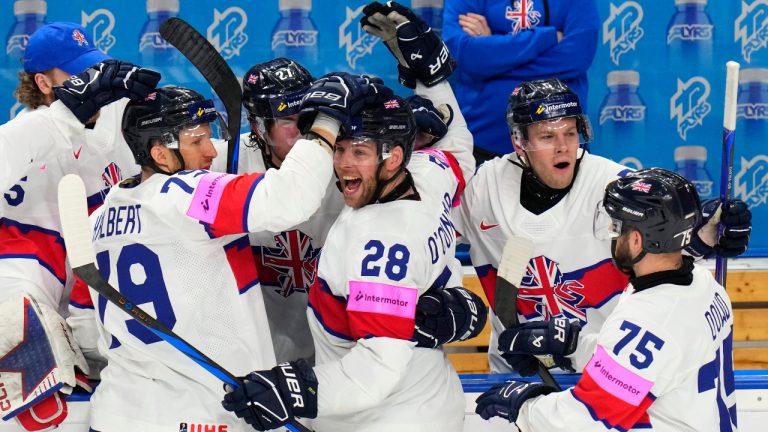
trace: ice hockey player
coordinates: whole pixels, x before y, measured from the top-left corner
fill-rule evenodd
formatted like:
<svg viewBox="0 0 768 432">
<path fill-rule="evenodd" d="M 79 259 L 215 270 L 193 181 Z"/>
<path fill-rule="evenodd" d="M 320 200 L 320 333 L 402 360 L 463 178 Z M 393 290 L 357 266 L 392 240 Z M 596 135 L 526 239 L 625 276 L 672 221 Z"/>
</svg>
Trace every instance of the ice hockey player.
<svg viewBox="0 0 768 432">
<path fill-rule="evenodd" d="M 477 413 L 486 419 L 496 415 L 515 423 L 521 431 L 572 431 L 645 430 L 736 431 L 736 403 L 732 355 L 733 313 L 728 295 L 707 269 L 694 265 L 693 258 L 682 254 L 701 222 L 700 203 L 694 186 L 680 175 L 667 170 L 655 168 L 637 171 L 610 183 L 606 189 L 595 219 L 596 236 L 605 235 L 611 239 L 611 251 L 616 267 L 631 273 L 630 285 L 620 296 L 618 304 L 608 317 L 598 335 L 594 352 L 576 386 L 571 390 L 553 393 L 553 388 L 540 383 L 512 381 L 493 387 L 477 399 Z"/>
<path fill-rule="evenodd" d="M 525 376 L 535 373 L 538 363 L 531 354 L 553 356 L 548 359 L 562 369 L 581 371 L 594 352 L 596 337 L 627 283 L 628 277 L 612 264 L 609 241 L 594 238 L 592 231 L 593 212 L 607 184 L 631 170 L 609 160 L 588 153 L 586 149 L 592 138 L 590 123 L 576 95 L 556 78 L 521 83 L 510 95 L 507 115 L 514 153 L 484 163 L 468 185 L 462 198 L 461 216 L 456 228 L 471 244 L 470 255 L 490 304 L 494 304 L 496 272 L 502 251 L 508 238 L 523 236 L 534 240 L 535 248 L 518 292 L 517 309 L 523 324 L 505 331 L 493 314 L 489 360 L 493 372 L 517 371 Z M 724 236 L 717 245 L 709 230 L 694 229 L 691 250 L 700 254 L 716 253 L 731 256 L 744 253 L 749 238 L 751 214 L 743 202 L 734 199 L 720 218 L 712 216 L 721 203 L 715 200 L 706 204 L 708 227 L 722 220 L 727 228 Z M 544 343 L 532 344 L 543 336 Z"/>
<path fill-rule="evenodd" d="M 56 193 L 58 182 L 63 175 L 72 172 L 79 173 L 85 180 L 91 209 L 101 204 L 105 191 L 118 180 L 122 171 L 129 172 L 135 165 L 127 148 L 115 145 L 122 109 L 129 98 L 143 98 L 154 88 L 160 76 L 156 72 L 142 69 L 132 64 L 111 59 L 97 49 L 83 28 L 75 23 L 58 22 L 43 26 L 30 37 L 23 59 L 23 67 L 16 95 L 25 108 L 17 117 L 0 127 L 0 269 L 0 314 L 6 318 L 0 336 L 0 387 L 2 391 L 2 418 L 7 420 L 14 416 L 27 430 L 41 430 L 60 424 L 67 416 L 66 402 L 61 393 L 69 393 L 76 384 L 87 389 L 89 385 L 82 375 L 88 368 L 64 321 L 72 279 L 61 234 Z M 29 358 L 31 352 L 42 355 Z"/>
<path fill-rule="evenodd" d="M 176 87 L 163 87 L 140 101 L 128 103 L 123 118 L 123 133 L 143 173 L 110 190 L 102 207 L 92 215 L 98 268 L 107 280 L 129 299 L 154 312 L 155 317 L 232 373 L 244 374 L 253 369 L 271 367 L 275 362 L 260 288 L 246 233 L 265 230 L 278 231 L 296 225 L 312 215 L 319 205 L 333 172 L 331 154 L 340 121 L 324 112 L 316 117 L 302 140 L 298 140 L 279 170 L 237 176 L 207 171 L 216 155 L 211 132 L 227 130 L 211 102 L 192 90 Z M 249 428 L 220 406 L 223 390 L 220 382 L 125 314 L 122 310 L 90 292 L 92 322 L 98 322 L 98 348 L 108 360 L 101 374 L 102 381 L 91 400 L 91 429 L 99 431 L 163 431 L 182 427 L 235 431 Z M 307 106 L 335 113 L 337 117 L 357 115 L 365 103 L 380 100 L 379 86 L 355 79 L 347 81 L 342 105 L 320 98 L 306 102 Z M 88 321 L 80 320 L 78 339 L 88 338 Z M 126 399 L 125 394 L 141 393 L 143 397 Z"/>
<path fill-rule="evenodd" d="M 339 191 L 335 181 L 331 181 L 319 209 L 310 219 L 287 231 L 250 233 L 249 237 L 254 253 L 276 355 L 278 362 L 302 358 L 313 364 L 314 349 L 306 314 L 309 287 L 316 273 L 316 264 L 330 227 L 344 206 L 343 196 Z M 239 172 L 262 172 L 267 168 L 279 168 L 292 146 L 301 135 L 297 126 L 297 115 L 300 102 L 313 82 L 310 72 L 294 61 L 284 57 L 252 66 L 243 78 L 243 102 L 252 131 L 240 137 Z M 417 329 L 414 336 L 421 347 L 435 347 L 452 341 L 475 336 L 482 328 L 474 327 L 474 331 L 468 332 L 468 324 L 475 322 L 485 309 L 481 299 L 462 287 L 452 287 L 445 290 L 435 290 L 425 297 L 417 314 Z M 444 103 L 439 111 L 428 99 L 415 95 L 408 99 L 419 107 L 412 106 L 423 145 L 432 144 L 437 148 L 455 146 L 457 132 L 448 133 L 452 109 Z M 219 151 L 219 155 L 214 161 L 213 170 L 225 170 L 226 151 Z M 462 130 L 458 121 L 454 129 Z M 437 328 L 444 323 L 442 330 Z"/>
</svg>

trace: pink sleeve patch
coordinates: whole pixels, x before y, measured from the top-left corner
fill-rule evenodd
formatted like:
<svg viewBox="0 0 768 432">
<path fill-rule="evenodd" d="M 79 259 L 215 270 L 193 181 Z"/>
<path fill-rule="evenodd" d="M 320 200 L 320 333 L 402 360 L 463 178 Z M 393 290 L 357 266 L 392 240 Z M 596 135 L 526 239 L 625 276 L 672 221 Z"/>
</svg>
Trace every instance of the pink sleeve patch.
<svg viewBox="0 0 768 432">
<path fill-rule="evenodd" d="M 639 406 L 645 397 L 649 392 L 654 383 L 640 376 L 622 365 L 611 357 L 602 346 L 598 345 L 595 353 L 590 361 L 585 368 L 583 372 L 588 372 L 593 381 L 599 385 L 602 389 L 619 399 L 633 406 Z"/>
<path fill-rule="evenodd" d="M 403 287 L 373 282 L 349 281 L 349 295 L 347 303 L 347 311 L 364 312 L 385 314 L 404 318 L 413 319 L 415 316 L 416 305 L 418 296 L 418 290 L 414 288 Z"/>
<path fill-rule="evenodd" d="M 206 223 L 213 223 L 216 218 L 222 195 L 227 184 L 238 176 L 223 173 L 209 172 L 201 178 L 195 190 L 193 198 L 187 211 L 188 216 Z"/>
</svg>

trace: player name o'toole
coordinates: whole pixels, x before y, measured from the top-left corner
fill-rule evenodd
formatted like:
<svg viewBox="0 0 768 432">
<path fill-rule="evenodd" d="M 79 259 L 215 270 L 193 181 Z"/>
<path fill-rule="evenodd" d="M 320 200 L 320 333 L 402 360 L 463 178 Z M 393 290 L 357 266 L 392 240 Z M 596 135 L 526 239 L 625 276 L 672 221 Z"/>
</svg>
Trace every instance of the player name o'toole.
<svg viewBox="0 0 768 432">
<path fill-rule="evenodd" d="M 94 229 L 94 239 L 125 234 L 137 234 L 141 232 L 141 227 L 140 210 L 141 204 L 113 207 L 107 208 L 97 219 Z"/>
</svg>

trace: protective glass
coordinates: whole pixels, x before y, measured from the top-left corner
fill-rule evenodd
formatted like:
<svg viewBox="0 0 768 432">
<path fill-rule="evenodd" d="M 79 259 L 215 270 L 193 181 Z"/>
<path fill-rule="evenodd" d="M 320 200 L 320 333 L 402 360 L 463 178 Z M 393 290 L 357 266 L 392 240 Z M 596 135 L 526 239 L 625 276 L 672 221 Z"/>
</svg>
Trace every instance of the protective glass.
<svg viewBox="0 0 768 432">
<path fill-rule="evenodd" d="M 301 134 L 297 132 L 297 116 L 289 116 L 280 118 L 272 119 L 273 129 L 273 133 L 270 134 L 267 127 L 267 120 L 258 116 L 252 120 L 258 135 L 269 145 L 274 147 L 284 142 L 288 147 L 292 147 L 299 138 L 301 138 Z"/>
<path fill-rule="evenodd" d="M 179 142 L 183 136 L 187 143 L 199 138 L 207 138 L 213 140 L 221 140 L 226 141 L 231 138 L 226 121 L 223 118 L 220 113 L 216 113 L 213 121 L 185 125 L 174 128 L 173 132 L 164 134 L 162 140 L 164 145 L 171 149 L 179 149 Z"/>
<path fill-rule="evenodd" d="M 602 199 L 596 206 L 593 219 L 593 233 L 595 238 L 599 240 L 611 240 L 619 237 L 622 233 L 622 228 L 623 224 L 621 220 L 613 218 L 608 214 L 603 205 Z"/>
<path fill-rule="evenodd" d="M 570 116 L 536 122 L 522 127 L 527 128 L 527 138 L 519 131 L 513 135 L 513 138 L 520 148 L 525 151 L 535 151 L 555 149 L 561 147 L 585 148 L 589 142 L 584 139 L 583 135 L 579 130 L 579 122 L 582 122 L 589 131 L 587 135 L 592 136 L 589 121 L 585 116 Z"/>
</svg>

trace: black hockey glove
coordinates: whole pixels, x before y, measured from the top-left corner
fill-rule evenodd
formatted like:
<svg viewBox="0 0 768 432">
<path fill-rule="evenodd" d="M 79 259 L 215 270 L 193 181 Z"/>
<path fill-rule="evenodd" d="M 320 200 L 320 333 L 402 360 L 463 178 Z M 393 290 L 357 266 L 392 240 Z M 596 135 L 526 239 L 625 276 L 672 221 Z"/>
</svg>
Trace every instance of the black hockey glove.
<svg viewBox="0 0 768 432">
<path fill-rule="evenodd" d="M 59 100 L 72 111 L 75 116 L 84 124 L 96 114 L 102 107 L 122 98 L 127 98 L 135 100 L 144 98 L 155 88 L 161 77 L 159 73 L 152 70 L 139 67 L 131 63 L 110 59 L 97 64 L 78 74 L 72 76 L 64 82 L 63 86 L 54 88 L 55 93 Z"/>
<path fill-rule="evenodd" d="M 228 386 L 224 388 L 229 391 L 224 397 L 222 405 L 226 410 L 234 412 L 236 416 L 243 419 L 256 430 L 263 431 L 275 429 L 286 424 L 294 417 L 315 418 L 317 414 L 317 396 L 318 382 L 313 370 L 305 360 L 299 360 L 293 362 L 283 363 L 269 370 L 252 372 L 243 378 L 243 386 L 233 390 Z"/>
<path fill-rule="evenodd" d="M 417 305 L 414 336 L 418 347 L 429 348 L 435 348 L 450 342 L 466 340 L 477 336 L 484 328 L 487 318 L 487 309 L 481 298 L 470 291 L 460 287 L 452 288 L 433 288 L 429 290 L 420 297 Z"/>
<path fill-rule="evenodd" d="M 702 210 L 703 220 L 692 237 L 690 245 L 685 249 L 689 254 L 697 258 L 709 258 L 715 255 L 728 258 L 739 256 L 747 250 L 751 229 L 752 214 L 746 203 L 737 199 L 730 200 L 727 207 L 720 212 L 716 211 L 722 207 L 720 199 L 709 199 L 702 204 Z M 718 238 L 718 223 L 725 225 L 723 235 Z"/>
<path fill-rule="evenodd" d="M 506 330 L 499 335 L 499 344 L 498 348 L 502 356 L 508 364 L 522 376 L 529 376 L 536 373 L 539 360 L 534 356 L 551 355 L 553 364 L 565 370 L 574 371 L 570 361 L 565 356 L 573 353 L 577 347 L 578 337 L 581 327 L 577 320 L 570 321 L 561 317 L 556 317 L 548 321 L 537 321 L 524 323 Z"/>
<path fill-rule="evenodd" d="M 383 4 L 373 1 L 363 9 L 364 17 L 360 20 L 363 30 L 382 39 L 398 61 L 399 80 L 405 87 L 416 88 L 416 79 L 430 87 L 449 77 L 456 67 L 456 61 L 450 54 L 447 47 L 439 36 L 419 17 L 411 10 L 393 1 Z"/>
<path fill-rule="evenodd" d="M 431 100 L 417 95 L 414 95 L 407 98 L 414 114 L 419 134 L 414 148 L 418 149 L 432 145 L 441 139 L 447 134 L 449 126 L 453 119 L 453 111 L 450 105 L 445 104 L 435 107 Z"/>
<path fill-rule="evenodd" d="M 364 75 L 355 75 L 343 72 L 334 72 L 324 76 L 313 83 L 302 99 L 297 125 L 300 131 L 304 134 L 310 130 L 317 114 L 322 113 L 329 115 L 340 122 L 342 129 L 349 130 L 352 118 L 357 115 L 369 103 L 383 102 L 393 97 L 394 93 L 378 78 Z"/>
<path fill-rule="evenodd" d="M 522 404 L 528 399 L 551 393 L 557 389 L 546 384 L 538 383 L 530 383 L 522 381 L 509 381 L 505 383 L 496 385 L 492 387 L 476 399 L 476 407 L 475 412 L 487 421 L 492 417 L 500 417 L 505 419 L 512 423 L 516 421 Z"/>
</svg>

